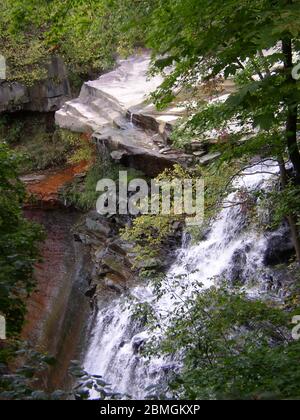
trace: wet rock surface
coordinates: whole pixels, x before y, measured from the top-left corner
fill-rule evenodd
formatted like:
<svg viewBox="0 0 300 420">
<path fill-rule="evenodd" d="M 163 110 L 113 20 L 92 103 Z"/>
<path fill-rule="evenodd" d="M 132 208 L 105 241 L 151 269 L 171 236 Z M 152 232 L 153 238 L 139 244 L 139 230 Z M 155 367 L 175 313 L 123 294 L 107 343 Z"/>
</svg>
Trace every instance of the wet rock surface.
<svg viewBox="0 0 300 420">
<path fill-rule="evenodd" d="M 111 158 L 125 166 L 134 168 L 141 171 L 148 176 L 155 177 L 167 168 L 173 167 L 175 163 L 180 163 L 185 166 L 189 162 L 189 158 L 193 161 L 191 157 L 182 152 L 175 149 L 168 148 L 168 154 L 165 154 L 154 141 L 156 134 L 153 132 L 145 131 L 132 127 L 130 127 L 125 130 L 120 130 L 112 128 L 106 128 L 100 133 L 94 133 L 93 139 L 97 146 L 98 151 L 100 155 L 110 155 Z"/>
<path fill-rule="evenodd" d="M 172 147 L 170 138 L 175 125 L 187 112 L 185 108 L 174 105 L 160 112 L 149 101 L 149 96 L 164 80 L 160 77 L 149 78 L 148 73 L 151 57 L 147 54 L 120 61 L 116 69 L 94 81 L 87 82 L 83 85 L 80 95 L 77 99 L 67 102 L 56 114 L 56 123 L 62 128 L 66 128 L 72 131 L 92 134 L 100 155 L 104 155 L 113 160 L 142 171 L 147 175 L 153 177 L 177 163 L 187 166 L 197 162 L 204 165 L 208 164 L 218 158 L 219 154 L 209 152 L 209 147 L 201 142 L 202 146 L 194 144 L 193 150 L 185 151 Z"/>
<path fill-rule="evenodd" d="M 121 294 L 131 284 L 135 281 L 137 274 L 133 268 L 133 260 L 128 257 L 128 244 L 125 244 L 119 237 L 118 231 L 121 226 L 115 223 L 115 220 L 110 219 L 98 214 L 96 211 L 92 211 L 85 216 L 76 230 L 75 239 L 90 247 L 89 248 L 93 264 L 93 268 L 86 293 L 87 296 L 91 298 L 92 307 L 97 299 L 97 295 L 101 296 L 106 293 L 111 294 Z"/>
<path fill-rule="evenodd" d="M 295 250 L 293 244 L 289 228 L 286 226 L 279 231 L 278 231 L 271 235 L 268 241 L 268 245 L 264 255 L 264 264 L 268 266 L 273 266 L 275 265 L 288 263 L 295 254 Z"/>
<path fill-rule="evenodd" d="M 85 216 L 84 216 L 74 235 L 76 241 L 80 242 L 89 247 L 93 268 L 85 294 L 91 299 L 91 304 L 93 308 L 97 305 L 97 299 L 103 300 L 106 295 L 111 298 L 118 296 L 125 292 L 140 281 L 139 276 L 140 269 L 149 268 L 163 270 L 167 270 L 170 266 L 175 257 L 175 251 L 180 246 L 183 226 L 180 224 L 174 228 L 174 232 L 168 239 L 168 243 L 164 244 L 159 257 L 136 265 L 135 257 L 134 244 L 122 239 L 120 232 L 127 225 L 131 223 L 131 218 L 127 216 L 120 217 L 110 216 L 107 217 L 99 214 L 95 211 L 91 211 Z"/>
</svg>

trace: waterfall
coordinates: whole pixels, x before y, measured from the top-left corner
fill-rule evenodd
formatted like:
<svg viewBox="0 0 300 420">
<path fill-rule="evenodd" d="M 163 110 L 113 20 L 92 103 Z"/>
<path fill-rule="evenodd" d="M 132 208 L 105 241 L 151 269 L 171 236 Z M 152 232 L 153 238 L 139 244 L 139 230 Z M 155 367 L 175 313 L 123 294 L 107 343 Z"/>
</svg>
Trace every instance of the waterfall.
<svg viewBox="0 0 300 420">
<path fill-rule="evenodd" d="M 195 282 L 201 282 L 203 288 L 208 288 L 217 283 L 223 278 L 229 281 L 238 281 L 250 296 L 263 295 L 264 291 L 277 288 L 272 279 L 272 269 L 264 265 L 264 258 L 271 232 L 264 232 L 254 228 L 247 222 L 247 215 L 242 206 L 236 204 L 240 200 L 238 192 L 234 191 L 224 201 L 223 207 L 211 225 L 205 239 L 194 245 L 190 245 L 185 241 L 177 256 L 175 264 L 171 267 L 162 284 L 162 295 L 158 300 L 154 298 L 153 286 L 143 283 L 131 291 L 131 296 L 139 302 L 148 302 L 164 326 L 168 324 L 168 313 L 172 313 L 176 300 L 183 300 L 195 291 Z M 150 338 L 156 332 L 150 331 L 132 316 L 132 309 L 124 305 L 128 297 L 122 296 L 102 305 L 98 312 L 93 327 L 88 350 L 85 359 L 85 370 L 91 374 L 100 375 L 110 384 L 113 390 L 128 394 L 137 399 L 147 398 L 151 385 L 161 381 L 174 362 L 170 360 L 153 357 L 149 362 L 140 354 L 139 350 L 144 341 Z M 261 163 L 244 172 L 233 184 L 236 189 L 251 192 L 262 189 L 267 189 L 274 180 L 274 175 L 279 171 L 273 160 Z"/>
</svg>

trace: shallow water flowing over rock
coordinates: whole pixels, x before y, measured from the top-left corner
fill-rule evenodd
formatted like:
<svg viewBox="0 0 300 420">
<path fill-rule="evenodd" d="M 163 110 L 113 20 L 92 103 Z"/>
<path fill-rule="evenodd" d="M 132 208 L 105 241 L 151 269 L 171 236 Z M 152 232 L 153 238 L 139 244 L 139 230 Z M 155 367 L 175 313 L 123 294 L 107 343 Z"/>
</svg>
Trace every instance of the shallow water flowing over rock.
<svg viewBox="0 0 300 420">
<path fill-rule="evenodd" d="M 102 76 L 98 80 L 86 82 L 83 86 L 80 95 L 77 99 L 68 102 L 55 114 L 56 122 L 60 127 L 69 129 L 77 132 L 92 133 L 101 155 L 105 148 L 109 156 L 114 160 L 143 171 L 150 176 L 156 176 L 165 169 L 177 163 L 187 164 L 193 161 L 194 156 L 186 154 L 173 148 L 168 144 L 169 137 L 172 127 L 181 116 L 185 114 L 186 110 L 175 106 L 161 112 L 157 111 L 153 105 L 149 103 L 149 95 L 163 82 L 161 77 L 147 77 L 150 64 L 150 57 L 147 53 L 119 61 L 115 70 Z"/>
<path fill-rule="evenodd" d="M 247 214 L 241 205 L 231 205 L 239 200 L 238 193 L 232 192 L 225 201 L 224 207 L 215 219 L 206 238 L 193 246 L 184 245 L 178 253 L 176 261 L 169 271 L 162 285 L 163 294 L 159 301 L 155 300 L 151 286 L 142 284 L 130 291 L 131 297 L 139 302 L 147 302 L 152 306 L 152 310 L 159 316 L 162 331 L 151 332 L 132 316 L 132 310 L 123 304 L 128 300 L 126 294 L 114 299 L 109 303 L 100 301 L 100 308 L 92 323 L 89 348 L 85 358 L 85 368 L 90 374 L 103 376 L 104 380 L 111 384 L 114 391 L 128 394 L 136 398 L 146 398 L 150 391 L 151 386 L 163 382 L 166 372 L 180 366 L 180 359 L 176 361 L 154 358 L 147 364 L 140 351 L 144 341 L 151 338 L 152 334 L 162 334 L 168 323 L 168 314 L 171 314 L 176 301 L 185 299 L 195 291 L 195 282 L 200 283 L 206 288 L 219 283 L 221 278 L 228 279 L 241 285 L 250 296 L 254 297 L 268 292 L 269 298 L 273 293 L 275 299 L 279 299 L 282 285 L 275 270 L 265 265 L 265 258 L 272 236 L 284 234 L 285 229 L 284 225 L 279 231 L 264 233 L 251 227 L 247 220 Z M 271 161 L 262 165 L 258 165 L 247 171 L 247 175 L 241 176 L 235 183 L 236 187 L 251 192 L 263 188 L 267 188 L 272 179 L 270 172 L 276 173 L 279 168 Z M 95 398 L 95 392 L 90 397 Z"/>
</svg>

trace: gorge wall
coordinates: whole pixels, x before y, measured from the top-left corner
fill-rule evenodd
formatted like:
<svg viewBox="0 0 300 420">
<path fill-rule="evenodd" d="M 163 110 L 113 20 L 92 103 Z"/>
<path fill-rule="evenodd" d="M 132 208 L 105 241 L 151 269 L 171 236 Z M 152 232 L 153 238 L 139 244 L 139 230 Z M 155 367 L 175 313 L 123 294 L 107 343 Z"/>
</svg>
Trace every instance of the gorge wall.
<svg viewBox="0 0 300 420">
<path fill-rule="evenodd" d="M 58 209 L 47 210 L 37 209 L 26 209 L 25 216 L 29 219 L 41 224 L 45 230 L 46 239 L 41 248 L 41 260 L 36 266 L 34 275 L 37 283 L 37 288 L 30 297 L 27 305 L 28 311 L 22 337 L 33 347 L 39 351 L 52 355 L 56 360 L 55 366 L 51 367 L 48 376 L 43 378 L 43 385 L 47 390 L 68 389 L 72 383 L 72 379 L 68 373 L 70 360 L 79 358 L 84 348 L 84 334 L 90 309 L 88 300 L 85 295 L 88 285 L 91 268 L 89 250 L 79 242 L 75 240 L 73 232 L 81 216 L 77 211 Z"/>
<path fill-rule="evenodd" d="M 0 112 L 30 111 L 39 112 L 54 112 L 61 108 L 65 101 L 71 99 L 71 89 L 66 68 L 62 59 L 59 57 L 53 56 L 45 66 L 47 73 L 47 78 L 36 83 L 32 86 L 28 86 L 15 82 L 0 80 Z"/>
<path fill-rule="evenodd" d="M 71 359 L 80 359 L 87 376 L 96 375 L 99 381 L 105 381 L 101 396 L 117 394 L 144 399 L 150 397 L 162 387 L 165 391 L 168 374 L 180 370 L 181 359 L 155 357 L 149 362 L 141 352 L 145 344 L 161 332 L 149 330 L 146 323 L 134 316 L 132 302 L 138 306 L 146 303 L 160 319 L 163 327 L 167 326 L 167 314 L 171 314 L 178 295 L 182 301 L 196 292 L 195 282 L 201 282 L 204 288 L 221 284 L 225 278 L 234 286 L 238 286 L 253 298 L 267 296 L 277 302 L 286 295 L 291 279 L 285 269 L 278 269 L 275 265 L 287 262 L 294 254 L 287 225 L 283 225 L 275 232 L 249 224 L 245 210 L 238 202 L 238 192 L 226 197 L 230 203 L 237 201 L 236 205 L 221 210 L 212 221 L 203 238 L 195 244 L 190 244 L 180 225 L 176 226 L 170 240 L 161 251 L 158 261 L 160 271 L 166 275 L 163 281 L 163 292 L 157 301 L 152 283 L 140 278 L 138 269 L 134 264 L 135 254 L 132 244 L 120 238 L 120 230 L 132 223 L 131 217 L 101 216 L 94 209 L 85 214 L 61 208 L 48 211 L 38 208 L 28 208 L 25 216 L 44 225 L 48 237 L 42 248 L 43 261 L 36 266 L 37 290 L 28 301 L 28 315 L 23 337 L 35 347 L 52 354 L 58 361 L 45 380 L 47 389 L 68 388 L 73 384 L 68 372 Z M 66 102 L 56 114 L 56 122 L 61 128 L 87 134 L 97 146 L 97 152 L 104 165 L 122 165 L 140 170 L 150 178 L 178 162 L 187 167 L 197 164 L 205 165 L 217 159 L 220 154 L 211 152 L 209 142 L 194 141 L 188 151 L 176 150 L 169 140 L 174 125 L 187 111 L 177 105 L 160 113 L 147 101 L 149 93 L 160 83 L 161 79 L 147 80 L 149 56 L 145 55 L 121 61 L 116 69 L 93 82 L 85 83 L 78 99 Z M 264 166 L 253 166 L 253 173 L 235 180 L 237 188 L 254 195 L 265 188 L 279 170 L 272 162 L 266 162 Z M 82 175 L 80 164 L 77 172 L 71 167 L 52 173 L 50 177 L 55 185 L 55 199 L 50 202 L 58 203 L 57 187 L 62 179 L 69 182 L 73 176 Z M 31 193 L 40 194 L 45 190 L 48 179 L 39 174 L 36 182 L 28 187 Z M 96 385 L 90 388 L 89 382 L 89 398 L 99 398 Z M 182 284 L 178 285 L 178 277 L 182 278 Z M 255 207 L 260 208 L 256 197 Z M 48 101 L 45 108 L 54 103 Z M 26 182 L 32 182 L 31 174 Z M 60 202 L 63 208 L 68 202 Z"/>
</svg>

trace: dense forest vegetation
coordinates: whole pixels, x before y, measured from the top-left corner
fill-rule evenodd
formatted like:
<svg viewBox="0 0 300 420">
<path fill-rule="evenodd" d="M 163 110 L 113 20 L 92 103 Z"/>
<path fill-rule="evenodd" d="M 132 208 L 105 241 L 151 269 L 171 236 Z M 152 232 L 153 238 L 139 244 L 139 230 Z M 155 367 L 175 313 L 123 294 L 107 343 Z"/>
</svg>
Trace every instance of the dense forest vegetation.
<svg viewBox="0 0 300 420">
<path fill-rule="evenodd" d="M 213 149 L 221 154 L 220 159 L 207 168 L 193 167 L 188 176 L 194 178 L 204 176 L 206 180 L 206 202 L 207 220 L 220 209 L 220 199 L 228 193 L 231 180 L 255 157 L 257 162 L 272 159 L 279 165 L 280 171 L 276 187 L 258 197 L 272 210 L 270 229 L 277 228 L 285 219 L 289 226 L 295 251 L 293 257 L 286 266 L 294 281 L 288 300 L 279 306 L 271 302 L 252 301 L 237 290 L 210 289 L 185 303 L 188 316 L 180 316 L 180 306 L 171 321 L 165 339 L 147 349 L 148 354 L 185 352 L 183 372 L 169 381 L 178 398 L 199 399 L 280 399 L 299 398 L 300 370 L 299 364 L 300 342 L 290 339 L 291 319 L 299 313 L 300 211 L 300 170 L 299 123 L 300 81 L 295 67 L 300 60 L 300 0 L 64 0 L 0 0 L 0 53 L 7 59 L 7 82 L 18 82 L 30 86 L 45 78 L 45 64 L 53 54 L 62 57 L 67 66 L 72 84 L 78 88 L 83 82 L 113 68 L 119 56 L 123 57 L 147 48 L 152 52 L 151 74 L 164 74 L 164 82 L 151 96 L 160 111 L 175 101 L 179 95 L 189 102 L 190 116 L 180 122 L 172 136 L 173 145 L 183 149 L 194 139 L 204 139 L 207 133 L 216 130 L 218 139 Z M 18 180 L 20 164 L 24 169 L 24 158 L 8 145 L 9 139 L 4 137 L 0 147 L 0 310 L 7 318 L 8 341 L 0 346 L 0 373 L 8 373 L 7 366 L 24 347 L 18 340 L 23 325 L 27 298 L 34 288 L 33 267 L 39 257 L 38 246 L 44 237 L 42 229 L 24 218 L 22 212 L 25 196 L 24 185 Z M 136 242 L 141 261 L 148 255 L 154 258 L 174 222 L 174 217 L 139 216 L 123 234 L 125 239 Z M 0 390 L 5 398 L 32 398 L 31 373 L 21 370 L 17 375 L 0 379 Z M 205 102 L 198 85 L 212 96 L 217 93 L 221 83 L 228 79 L 234 81 L 235 89 L 224 102 Z M 51 357 L 33 354 L 34 369 L 43 369 L 45 364 L 54 362 Z M 176 166 L 173 172 L 166 171 L 161 177 L 187 176 L 184 170 Z M 58 152 L 73 157 L 75 139 L 72 146 Z M 80 207 L 93 207 L 94 193 L 91 198 Z M 244 328 L 242 338 L 232 332 Z M 96 179 L 91 179 L 90 191 L 94 190 Z M 152 231 L 145 240 L 145 232 Z"/>
</svg>

